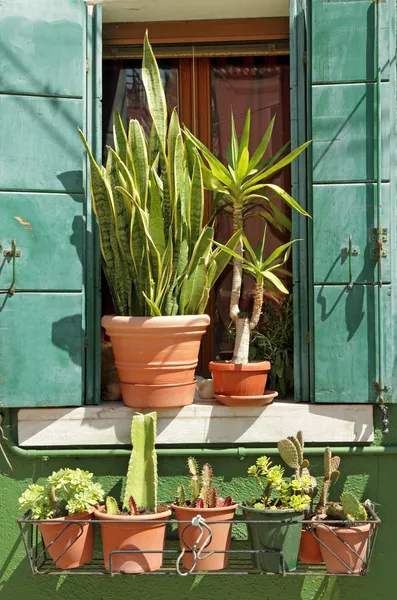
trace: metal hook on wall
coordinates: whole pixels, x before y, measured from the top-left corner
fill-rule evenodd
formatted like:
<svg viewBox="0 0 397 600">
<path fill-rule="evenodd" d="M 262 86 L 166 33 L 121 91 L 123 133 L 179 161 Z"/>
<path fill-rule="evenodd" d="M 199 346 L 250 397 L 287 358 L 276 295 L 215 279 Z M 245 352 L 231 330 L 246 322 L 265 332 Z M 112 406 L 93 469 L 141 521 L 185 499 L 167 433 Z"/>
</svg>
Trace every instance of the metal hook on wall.
<svg viewBox="0 0 397 600">
<path fill-rule="evenodd" d="M 350 233 L 349 238 L 349 243 L 348 247 L 344 247 L 341 251 L 343 256 L 348 256 L 349 276 L 349 281 L 347 287 L 349 290 L 353 290 L 353 274 L 352 257 L 359 255 L 359 250 L 357 247 L 353 247 L 352 236 Z"/>
<path fill-rule="evenodd" d="M 11 244 L 11 250 L 3 250 L 3 256 L 8 259 L 12 259 L 12 281 L 10 286 L 8 290 L 8 294 L 12 295 L 15 293 L 16 273 L 16 258 L 19 258 L 21 255 L 21 251 L 16 249 L 16 242 L 13 238 Z"/>
</svg>

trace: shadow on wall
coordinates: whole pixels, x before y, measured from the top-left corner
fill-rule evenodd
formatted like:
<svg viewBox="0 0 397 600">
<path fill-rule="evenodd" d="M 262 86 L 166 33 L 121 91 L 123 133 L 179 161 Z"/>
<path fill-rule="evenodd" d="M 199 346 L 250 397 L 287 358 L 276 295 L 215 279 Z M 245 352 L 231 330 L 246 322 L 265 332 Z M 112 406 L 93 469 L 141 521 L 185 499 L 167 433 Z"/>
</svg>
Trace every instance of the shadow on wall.
<svg viewBox="0 0 397 600">
<path fill-rule="evenodd" d="M 82 314 L 75 314 L 63 318 L 58 321 L 53 323 L 52 328 L 52 342 L 54 345 L 68 353 L 73 363 L 79 366 L 83 364 L 82 358 L 83 354 L 84 332 L 82 325 Z"/>
</svg>

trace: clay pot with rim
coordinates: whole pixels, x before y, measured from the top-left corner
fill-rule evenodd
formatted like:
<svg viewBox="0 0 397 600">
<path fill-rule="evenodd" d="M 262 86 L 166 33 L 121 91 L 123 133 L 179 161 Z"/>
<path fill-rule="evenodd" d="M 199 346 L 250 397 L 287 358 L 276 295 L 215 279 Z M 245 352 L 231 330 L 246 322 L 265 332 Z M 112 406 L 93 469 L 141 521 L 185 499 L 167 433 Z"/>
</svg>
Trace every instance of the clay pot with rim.
<svg viewBox="0 0 397 600">
<path fill-rule="evenodd" d="M 236 364 L 224 361 L 210 362 L 209 367 L 214 381 L 215 393 L 222 396 L 258 397 L 263 395 L 271 365 L 269 361 L 259 361 L 246 364 Z"/>
<path fill-rule="evenodd" d="M 322 524 L 316 526 L 316 533 L 320 541 L 321 552 L 328 574 L 336 574 L 359 573 L 365 565 L 367 558 L 367 550 L 369 537 L 372 525 L 369 523 L 359 525 L 344 527 L 330 526 Z"/>
<path fill-rule="evenodd" d="M 89 512 L 84 512 L 54 519 L 48 519 L 48 521 L 39 523 L 38 526 L 41 533 L 46 550 L 55 563 L 56 567 L 64 570 L 73 569 L 84 565 L 90 562 L 93 558 L 94 538 L 94 528 L 92 524 L 86 523 L 67 523 L 71 520 L 91 520 L 92 516 Z"/>
<path fill-rule="evenodd" d="M 196 384 L 194 378 L 202 336 L 205 332 L 210 321 L 208 315 L 194 315 L 147 317 L 103 316 L 102 324 L 111 340 L 116 366 L 119 376 L 123 401 L 128 406 L 135 408 L 160 408 L 180 407 L 193 403 Z"/>
<path fill-rule="evenodd" d="M 122 572 L 136 574 L 155 571 L 161 568 L 163 560 L 163 553 L 167 523 L 172 511 L 164 506 L 162 511 L 154 514 L 130 515 L 109 515 L 103 512 L 103 507 L 95 512 L 95 517 L 100 521 L 105 568 L 115 573 Z M 121 550 L 131 550 L 136 552 L 116 554 Z M 113 551 L 112 557 L 110 566 L 110 555 Z"/>
<path fill-rule="evenodd" d="M 203 549 L 203 559 L 198 560 L 196 565 L 194 571 L 204 570 L 209 571 L 214 571 L 226 569 L 228 565 L 229 555 L 226 551 L 230 549 L 232 526 L 231 522 L 210 524 L 214 521 L 233 521 L 238 504 L 234 504 L 227 506 L 211 508 L 179 507 L 177 504 L 171 504 L 178 521 L 191 521 L 193 517 L 200 515 L 204 518 L 211 528 L 212 534 L 212 539 L 209 545 Z M 196 543 L 200 534 L 200 530 L 196 526 L 191 526 L 187 523 L 178 523 L 178 531 L 181 548 L 189 549 Z M 193 553 L 186 551 L 182 559 L 184 569 L 189 570 L 193 568 Z M 207 537 L 205 528 L 202 540 L 204 542 Z M 219 551 L 209 556 L 206 555 L 214 550 Z"/>
<path fill-rule="evenodd" d="M 324 563 L 321 551 L 320 544 L 318 540 L 314 535 L 317 535 L 315 530 L 313 535 L 312 535 L 311 531 L 306 529 L 302 529 L 301 536 L 298 559 L 301 562 L 308 565 L 316 565 Z"/>
</svg>

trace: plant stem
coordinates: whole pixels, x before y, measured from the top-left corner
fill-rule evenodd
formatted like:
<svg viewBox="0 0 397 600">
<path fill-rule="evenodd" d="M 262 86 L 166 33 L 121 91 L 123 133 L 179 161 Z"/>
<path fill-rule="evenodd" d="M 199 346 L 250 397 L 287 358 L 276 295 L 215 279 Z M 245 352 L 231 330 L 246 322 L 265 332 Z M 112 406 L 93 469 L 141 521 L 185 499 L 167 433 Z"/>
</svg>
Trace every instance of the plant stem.
<svg viewBox="0 0 397 600">
<path fill-rule="evenodd" d="M 230 318 L 236 323 L 238 319 L 240 310 L 239 305 L 242 286 L 242 275 L 243 273 L 242 262 L 239 258 L 234 258 L 233 263 L 233 270 L 232 285 L 230 303 Z M 234 208 L 233 213 L 233 233 L 237 232 L 242 222 L 242 210 L 239 208 Z M 244 251 L 243 240 L 240 238 L 236 247 L 235 251 L 239 256 L 243 257 Z M 236 338 L 235 348 L 237 344 L 237 340 Z"/>
<path fill-rule="evenodd" d="M 263 302 L 263 298 L 264 288 L 262 283 L 256 282 L 254 294 L 254 299 L 252 315 L 250 321 L 250 330 L 252 331 L 258 324 L 262 309 Z"/>
<path fill-rule="evenodd" d="M 236 334 L 233 357 L 231 362 L 235 364 L 246 364 L 250 361 L 248 359 L 249 355 L 250 331 L 250 321 L 248 317 L 244 318 L 238 318 L 235 322 L 236 330 Z"/>
</svg>

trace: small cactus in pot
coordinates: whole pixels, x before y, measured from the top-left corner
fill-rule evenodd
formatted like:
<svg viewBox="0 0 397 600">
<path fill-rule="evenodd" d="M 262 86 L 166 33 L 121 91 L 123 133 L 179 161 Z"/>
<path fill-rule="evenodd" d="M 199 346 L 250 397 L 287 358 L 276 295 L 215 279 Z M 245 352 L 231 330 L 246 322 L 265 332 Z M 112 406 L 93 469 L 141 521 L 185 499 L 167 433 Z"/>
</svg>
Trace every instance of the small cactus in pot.
<svg viewBox="0 0 397 600">
<path fill-rule="evenodd" d="M 228 506 L 234 504 L 230 495 L 225 498 L 218 497 L 217 489 L 212 487 L 213 473 L 212 466 L 208 463 L 204 464 L 200 473 L 198 464 L 196 458 L 190 457 L 188 460 L 188 469 L 191 476 L 189 484 L 190 490 L 190 500 L 186 498 L 186 493 L 184 485 L 180 484 L 177 489 L 176 500 L 175 504 L 180 507 L 201 508 L 207 509 Z"/>
<path fill-rule="evenodd" d="M 327 504 L 327 514 L 328 520 L 320 522 L 316 527 L 316 534 L 319 538 L 322 556 L 329 574 L 344 574 L 366 572 L 368 561 L 369 539 L 373 525 L 368 518 L 367 508 L 371 505 L 370 500 L 362 504 L 353 493 L 346 491 L 341 494 L 339 503 L 331 502 Z M 336 521 L 334 525 L 332 523 L 334 519 Z"/>
<path fill-rule="evenodd" d="M 229 494 L 224 498 L 219 496 L 217 488 L 213 487 L 213 469 L 209 463 L 205 463 L 201 469 L 194 457 L 189 457 L 188 462 L 188 470 L 190 477 L 188 494 L 184 484 L 180 484 L 177 489 L 176 500 L 172 506 L 176 515 L 181 548 L 186 549 L 182 559 L 184 568 L 188 570 L 207 570 L 211 571 L 225 569 L 228 563 L 228 556 L 227 551 L 230 546 L 232 523 L 237 505 Z M 200 514 L 210 527 L 212 534 L 211 540 L 207 545 L 208 537 L 205 531 L 203 537 L 199 528 L 191 524 L 192 519 Z M 195 564 L 191 548 L 200 541 L 202 550 L 199 554 L 199 558 Z M 213 520 L 218 522 L 212 524 Z"/>
</svg>

